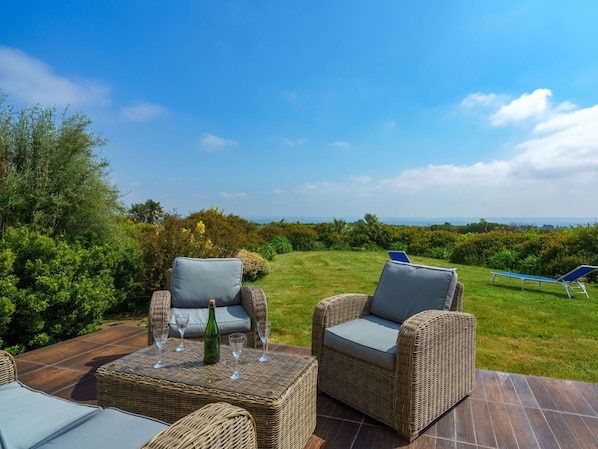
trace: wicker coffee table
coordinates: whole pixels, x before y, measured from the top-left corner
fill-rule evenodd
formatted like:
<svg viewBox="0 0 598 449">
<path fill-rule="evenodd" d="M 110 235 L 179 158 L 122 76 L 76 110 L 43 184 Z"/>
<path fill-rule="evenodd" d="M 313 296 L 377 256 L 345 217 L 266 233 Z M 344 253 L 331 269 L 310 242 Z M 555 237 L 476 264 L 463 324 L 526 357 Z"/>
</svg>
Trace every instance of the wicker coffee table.
<svg viewBox="0 0 598 449">
<path fill-rule="evenodd" d="M 203 365 L 203 342 L 186 340 L 187 350 L 182 352 L 173 351 L 179 342 L 172 339 L 165 345 L 161 360 L 167 365 L 160 369 L 153 368 L 158 356 L 155 345 L 145 348 L 101 367 L 96 371 L 98 405 L 105 407 L 115 407 L 131 412 L 153 417 L 171 423 L 208 403 L 222 401 L 242 407 L 249 411 L 255 420 L 259 449 L 302 449 L 314 431 L 316 424 L 317 376 L 317 361 L 314 357 L 270 352 L 271 360 L 265 363 L 258 362 L 261 351 L 247 348 L 242 351 L 240 370 L 244 378 L 234 381 L 228 379 L 234 370 L 234 360 L 229 346 L 221 345 L 221 361 L 214 365 Z"/>
</svg>

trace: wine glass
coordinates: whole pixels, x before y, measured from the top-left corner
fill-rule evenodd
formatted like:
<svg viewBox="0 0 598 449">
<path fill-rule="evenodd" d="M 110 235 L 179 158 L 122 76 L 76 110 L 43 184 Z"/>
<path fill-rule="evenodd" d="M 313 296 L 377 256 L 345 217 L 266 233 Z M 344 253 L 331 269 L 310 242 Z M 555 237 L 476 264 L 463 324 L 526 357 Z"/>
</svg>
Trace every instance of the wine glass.
<svg viewBox="0 0 598 449">
<path fill-rule="evenodd" d="M 261 362 L 267 362 L 272 358 L 267 354 L 268 348 L 268 340 L 271 330 L 271 322 L 267 321 L 261 321 L 257 323 L 258 333 L 262 344 L 263 352 L 262 356 L 258 360 Z"/>
<path fill-rule="evenodd" d="M 176 349 L 177 352 L 183 351 L 187 348 L 184 344 L 184 334 L 188 324 L 189 318 L 189 313 L 182 313 L 180 314 L 176 314 L 175 317 L 176 324 L 181 337 L 180 344 Z"/>
<path fill-rule="evenodd" d="M 161 368 L 166 365 L 161 361 L 162 355 L 162 351 L 163 347 L 167 340 L 169 332 L 169 325 L 163 326 L 153 326 L 152 329 L 155 342 L 158 349 L 158 360 L 154 367 L 155 368 Z"/>
<path fill-rule="evenodd" d="M 233 355 L 235 359 L 235 371 L 230 377 L 231 380 L 237 380 L 242 378 L 242 375 L 239 370 L 239 359 L 243 348 L 245 344 L 246 337 L 245 334 L 239 333 L 234 333 L 229 336 L 229 344 L 232 350 Z"/>
</svg>

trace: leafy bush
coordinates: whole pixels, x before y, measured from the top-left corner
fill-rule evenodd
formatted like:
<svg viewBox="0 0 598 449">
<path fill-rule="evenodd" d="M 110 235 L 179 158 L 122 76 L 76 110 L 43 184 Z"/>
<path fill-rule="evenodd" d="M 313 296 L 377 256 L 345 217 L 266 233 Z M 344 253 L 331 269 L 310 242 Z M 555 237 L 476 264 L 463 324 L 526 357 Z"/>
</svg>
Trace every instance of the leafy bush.
<svg viewBox="0 0 598 449">
<path fill-rule="evenodd" d="M 541 261 L 539 256 L 535 255 L 529 255 L 520 261 L 519 269 L 522 273 L 534 275 L 539 275 L 542 273 L 541 266 Z"/>
<path fill-rule="evenodd" d="M 519 254 L 517 251 L 510 249 L 504 249 L 492 255 L 489 259 L 489 267 L 496 269 L 505 270 L 512 270 L 516 268 L 518 263 L 519 258 Z"/>
<path fill-rule="evenodd" d="M 277 254 L 283 254 L 288 253 L 293 251 L 293 247 L 289 239 L 282 235 L 278 235 L 271 238 L 268 243 L 272 246 Z"/>
<path fill-rule="evenodd" d="M 521 234 L 512 232 L 492 231 L 487 233 L 468 235 L 465 239 L 458 242 L 455 246 L 450 256 L 450 262 L 469 265 L 488 266 L 490 257 L 494 254 L 505 249 L 513 248 L 523 240 Z"/>
<path fill-rule="evenodd" d="M 122 263 L 123 255 L 118 248 L 102 245 L 85 248 L 79 244 L 60 241 L 22 227 L 17 229 L 8 228 L 0 245 L 3 263 L 2 269 L 7 278 L 0 286 L 12 306 L 3 301 L 3 309 L 14 310 L 9 323 L 4 322 L 3 343 L 10 352 L 15 353 L 43 346 L 93 331 L 100 322 L 105 311 L 123 299 L 127 292 L 116 290 L 114 274 Z"/>
<path fill-rule="evenodd" d="M 241 249 L 235 256 L 243 261 L 243 281 L 254 281 L 268 274 L 270 270 L 270 264 L 259 254 Z"/>
<path fill-rule="evenodd" d="M 277 253 L 275 247 L 269 243 L 259 247 L 257 251 L 262 257 L 268 261 L 273 261 L 275 258 Z"/>
</svg>

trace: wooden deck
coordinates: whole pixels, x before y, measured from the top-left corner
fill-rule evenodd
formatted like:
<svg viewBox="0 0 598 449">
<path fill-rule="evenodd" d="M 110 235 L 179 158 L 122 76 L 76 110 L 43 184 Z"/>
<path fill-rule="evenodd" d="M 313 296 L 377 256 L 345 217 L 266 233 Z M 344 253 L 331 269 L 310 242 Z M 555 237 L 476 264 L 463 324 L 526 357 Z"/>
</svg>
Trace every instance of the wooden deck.
<svg viewBox="0 0 598 449">
<path fill-rule="evenodd" d="M 388 449 L 392 448 L 443 449 L 506 448 L 511 449 L 598 448 L 598 384 L 591 384 L 481 370 L 477 370 L 477 385 L 472 394 L 427 429 L 423 435 L 410 445 L 398 438 L 393 430 L 324 395 L 318 397 L 316 430 L 304 449 Z M 146 328 L 118 325 L 105 330 L 20 355 L 16 358 L 20 380 L 30 387 L 71 400 L 93 404 L 96 400 L 95 370 L 102 365 L 146 346 L 147 342 Z M 309 348 L 271 345 L 271 351 L 277 351 L 309 354 Z"/>
</svg>

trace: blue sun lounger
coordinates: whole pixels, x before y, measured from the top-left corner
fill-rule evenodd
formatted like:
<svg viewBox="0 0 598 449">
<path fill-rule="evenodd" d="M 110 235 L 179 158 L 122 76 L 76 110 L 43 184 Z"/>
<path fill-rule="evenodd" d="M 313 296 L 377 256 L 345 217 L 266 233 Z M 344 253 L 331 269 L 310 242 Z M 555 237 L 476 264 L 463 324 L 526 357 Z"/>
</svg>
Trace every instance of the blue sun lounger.
<svg viewBox="0 0 598 449">
<path fill-rule="evenodd" d="M 405 251 L 388 251 L 389 257 L 390 255 L 391 260 L 399 261 L 400 262 L 411 263 Z"/>
<path fill-rule="evenodd" d="M 589 299 L 589 297 L 584 284 L 579 280 L 583 277 L 597 269 L 598 267 L 587 265 L 581 265 L 568 273 L 558 278 L 553 279 L 549 278 L 523 274 L 507 272 L 492 272 L 492 283 L 494 286 L 495 276 L 502 276 L 509 277 L 509 281 L 511 284 L 513 278 L 517 279 L 521 279 L 522 289 L 523 292 L 526 283 L 534 283 L 538 284 L 540 289 L 542 288 L 542 283 L 558 283 L 562 284 L 566 291 L 569 298 L 571 298 L 571 292 L 578 294 L 585 294 Z"/>
</svg>

